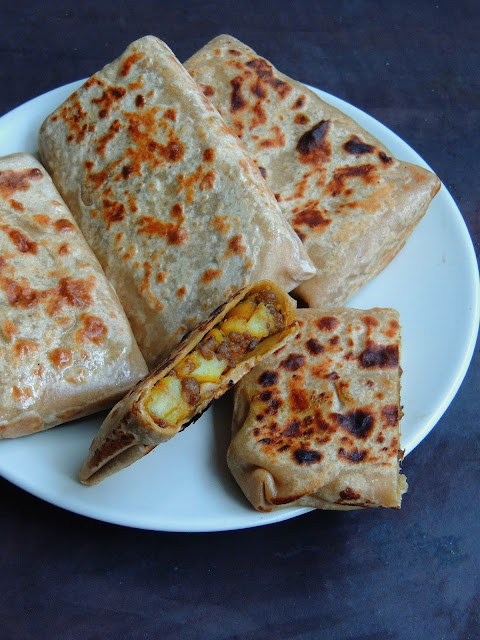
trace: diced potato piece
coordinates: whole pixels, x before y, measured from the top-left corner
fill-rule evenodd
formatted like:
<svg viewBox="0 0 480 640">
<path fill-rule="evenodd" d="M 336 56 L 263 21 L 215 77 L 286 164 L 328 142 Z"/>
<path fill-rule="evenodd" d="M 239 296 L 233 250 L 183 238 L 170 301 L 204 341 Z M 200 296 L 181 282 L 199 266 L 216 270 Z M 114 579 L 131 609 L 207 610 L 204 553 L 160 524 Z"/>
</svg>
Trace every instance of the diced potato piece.
<svg viewBox="0 0 480 640">
<path fill-rule="evenodd" d="M 236 305 L 227 315 L 227 318 L 236 317 L 240 317 L 249 320 L 255 310 L 257 305 L 251 300 L 248 299 Z"/>
<path fill-rule="evenodd" d="M 268 336 L 270 332 L 268 327 L 272 325 L 273 320 L 270 313 L 264 303 L 260 303 L 246 325 L 246 329 L 252 337 L 260 338 Z"/>
<path fill-rule="evenodd" d="M 222 331 L 226 334 L 233 332 L 237 332 L 243 334 L 247 329 L 247 320 L 244 318 L 234 316 L 226 319 L 222 324 Z"/>
<path fill-rule="evenodd" d="M 214 337 L 216 339 L 217 343 L 222 343 L 225 338 L 225 336 L 221 330 L 217 328 L 212 328 L 206 335 L 204 339 L 205 340 L 206 340 L 210 337 Z"/>
<path fill-rule="evenodd" d="M 191 410 L 189 406 L 182 397 L 181 382 L 177 377 L 171 376 L 167 376 L 161 379 L 151 391 L 150 398 L 147 403 L 147 408 L 152 415 L 157 419 L 163 419 L 170 423 L 174 423 L 188 416 Z"/>
<path fill-rule="evenodd" d="M 196 379 L 199 383 L 206 382 L 218 382 L 223 372 L 227 367 L 228 363 L 226 360 L 214 357 L 209 360 L 205 359 L 198 351 L 195 351 L 189 356 L 196 366 L 192 373 L 189 374 Z"/>
</svg>

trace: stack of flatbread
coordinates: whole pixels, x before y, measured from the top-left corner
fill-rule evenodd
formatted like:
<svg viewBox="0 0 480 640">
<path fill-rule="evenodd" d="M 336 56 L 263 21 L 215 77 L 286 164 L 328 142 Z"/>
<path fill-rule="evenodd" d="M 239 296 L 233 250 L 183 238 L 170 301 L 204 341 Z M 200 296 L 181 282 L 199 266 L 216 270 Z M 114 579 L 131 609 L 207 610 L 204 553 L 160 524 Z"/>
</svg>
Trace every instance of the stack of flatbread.
<svg viewBox="0 0 480 640">
<path fill-rule="evenodd" d="M 0 424 L 2 437 L 24 435 L 116 403 L 94 439 L 80 478 L 92 485 L 135 461 L 197 419 L 211 401 L 235 384 L 234 433 L 227 463 L 248 499 L 261 511 L 296 503 L 324 508 L 398 507 L 406 484 L 400 473 L 400 323 L 394 310 L 355 311 L 339 308 L 393 259 L 427 209 L 441 183 L 430 171 L 398 161 L 374 138 L 303 85 L 281 74 L 266 60 L 229 35 L 214 39 L 182 66 L 165 43 L 149 35 L 131 44 L 121 56 L 92 76 L 45 120 L 39 134 L 40 157 L 49 174 L 30 155 L 12 156 L 0 160 L 1 308 L 6 371 L 13 383 L 6 388 Z M 295 313 L 291 290 L 312 308 Z"/>
</svg>

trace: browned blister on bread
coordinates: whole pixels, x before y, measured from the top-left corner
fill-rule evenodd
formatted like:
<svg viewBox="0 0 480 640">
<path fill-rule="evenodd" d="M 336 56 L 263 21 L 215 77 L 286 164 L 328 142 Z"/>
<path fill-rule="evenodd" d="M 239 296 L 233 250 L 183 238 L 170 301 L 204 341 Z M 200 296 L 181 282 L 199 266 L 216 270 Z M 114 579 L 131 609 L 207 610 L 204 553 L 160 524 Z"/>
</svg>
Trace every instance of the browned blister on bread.
<svg viewBox="0 0 480 640">
<path fill-rule="evenodd" d="M 242 286 L 266 278 L 289 291 L 316 272 L 297 236 L 284 220 L 276 200 L 243 147 L 165 43 L 149 35 L 131 44 L 120 57 L 94 75 L 42 123 L 39 138 L 40 154 L 122 302 L 142 352 L 151 367 L 168 354 L 186 332 Z"/>
<path fill-rule="evenodd" d="M 299 286 L 297 292 L 311 307 L 322 308 L 342 305 L 387 265 L 404 245 L 440 187 L 440 181 L 434 174 L 420 167 L 397 160 L 388 149 L 353 120 L 321 99 L 304 85 L 279 72 L 271 63 L 231 36 L 223 35 L 211 41 L 185 63 L 187 69 L 241 140 L 276 197 L 284 215 L 302 241 L 317 270 L 317 274 Z"/>
<path fill-rule="evenodd" d="M 117 296 L 46 171 L 35 158 L 24 152 L 0 158 L 0 346 L 2 377 L 0 389 L 0 438 L 23 436 L 111 406 L 131 388 L 146 373 L 147 369 Z"/>
<path fill-rule="evenodd" d="M 272 282 L 261 282 L 246 287 L 234 294 L 206 319 L 184 337 L 175 350 L 128 394 L 108 415 L 91 445 L 89 454 L 80 474 L 80 480 L 86 484 L 96 484 L 145 455 L 157 445 L 167 441 L 197 419 L 213 400 L 218 398 L 267 355 L 283 345 L 294 336 L 297 328 L 294 323 L 295 301 Z"/>
<path fill-rule="evenodd" d="M 304 506 L 337 510 L 372 507 L 400 507 L 402 494 L 407 488 L 405 477 L 399 473 L 400 447 L 400 422 L 402 415 L 400 396 L 400 327 L 398 313 L 391 309 L 373 309 L 366 311 L 339 308 L 321 312 L 310 309 L 298 309 L 296 316 L 300 329 L 293 340 L 264 360 L 240 381 L 236 388 L 232 439 L 227 458 L 231 471 L 250 502 L 260 511 L 269 511 L 288 506 Z"/>
</svg>

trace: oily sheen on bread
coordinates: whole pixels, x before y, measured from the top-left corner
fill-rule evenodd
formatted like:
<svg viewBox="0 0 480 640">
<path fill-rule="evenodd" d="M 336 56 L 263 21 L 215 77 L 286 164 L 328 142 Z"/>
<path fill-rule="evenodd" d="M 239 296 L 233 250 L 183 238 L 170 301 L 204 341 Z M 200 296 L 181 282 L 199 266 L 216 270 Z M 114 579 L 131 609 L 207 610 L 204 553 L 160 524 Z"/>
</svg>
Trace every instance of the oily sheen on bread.
<svg viewBox="0 0 480 640">
<path fill-rule="evenodd" d="M 295 333 L 297 327 L 294 323 L 295 301 L 272 282 L 261 282 L 244 288 L 232 296 L 186 336 L 170 356 L 137 385 L 108 415 L 91 445 L 88 457 L 80 473 L 80 480 L 85 484 L 96 484 L 142 457 L 159 444 L 168 440 L 198 418 L 214 399 L 218 398 L 267 355 L 285 344 Z"/>
<path fill-rule="evenodd" d="M 340 306 L 385 267 L 400 250 L 425 212 L 440 186 L 440 180 L 430 171 L 398 160 L 377 140 L 353 120 L 321 99 L 306 86 L 280 73 L 271 63 L 231 36 L 221 35 L 210 42 L 185 63 L 187 69 L 241 140 L 275 195 L 284 215 L 301 239 L 317 270 L 317 275 L 299 285 L 297 292 L 312 308 Z"/>
<path fill-rule="evenodd" d="M 242 379 L 236 387 L 232 441 L 227 454 L 228 465 L 239 485 L 254 507 L 261 511 L 270 511 L 288 506 L 304 506 L 335 510 L 375 507 L 400 507 L 402 495 L 407 489 L 405 477 L 399 473 L 401 404 L 400 399 L 400 326 L 397 312 L 391 309 L 333 309 L 326 311 L 299 309 L 295 317 L 300 328 L 294 339 L 263 361 Z"/>
<path fill-rule="evenodd" d="M 0 387 L 0 439 L 27 435 L 111 406 L 145 375 L 147 367 L 137 345 L 117 296 L 45 170 L 35 158 L 24 152 L 0 158 L 0 362 L 2 383 Z"/>
<path fill-rule="evenodd" d="M 149 367 L 167 355 L 186 332 L 242 286 L 265 278 L 289 291 L 315 272 L 299 239 L 284 219 L 276 201 L 248 154 L 165 43 L 149 35 L 131 44 L 121 56 L 94 75 L 43 123 L 39 136 L 40 155 L 117 292 Z"/>
</svg>

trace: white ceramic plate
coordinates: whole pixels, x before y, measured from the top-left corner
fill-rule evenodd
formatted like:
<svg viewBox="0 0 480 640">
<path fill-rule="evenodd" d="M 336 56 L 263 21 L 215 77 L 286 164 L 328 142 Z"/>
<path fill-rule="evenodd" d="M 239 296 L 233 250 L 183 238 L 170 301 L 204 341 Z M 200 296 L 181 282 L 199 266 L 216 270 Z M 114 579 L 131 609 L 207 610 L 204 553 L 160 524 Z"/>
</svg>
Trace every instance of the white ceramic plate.
<svg viewBox="0 0 480 640">
<path fill-rule="evenodd" d="M 309 510 L 292 508 L 269 514 L 260 514 L 250 507 L 229 473 L 225 460 L 230 431 L 231 397 L 230 391 L 194 425 L 132 466 L 95 487 L 86 488 L 75 479 L 90 443 L 101 422 L 101 416 L 85 419 L 25 438 L 0 442 L 0 474 L 18 486 L 51 503 L 80 514 L 108 522 L 140 528 L 167 531 L 214 531 L 238 529 L 276 522 L 300 515 Z M 477 264 L 471 240 L 461 215 L 447 189 L 443 187 L 402 251 L 382 273 L 351 300 L 350 306 L 367 309 L 377 305 L 399 309 L 403 328 L 402 393 L 405 414 L 402 424 L 402 445 L 408 454 L 428 434 L 451 402 L 465 374 L 473 352 L 479 323 L 479 288 Z M 75 82 L 39 96 L 0 118 L 0 155 L 21 151 L 37 152 L 37 131 L 42 122 L 80 83 Z M 373 118 L 341 100 L 319 90 L 315 90 L 324 99 L 354 118 L 387 146 L 397 158 L 424 166 L 425 162 L 401 139 Z"/>
</svg>

